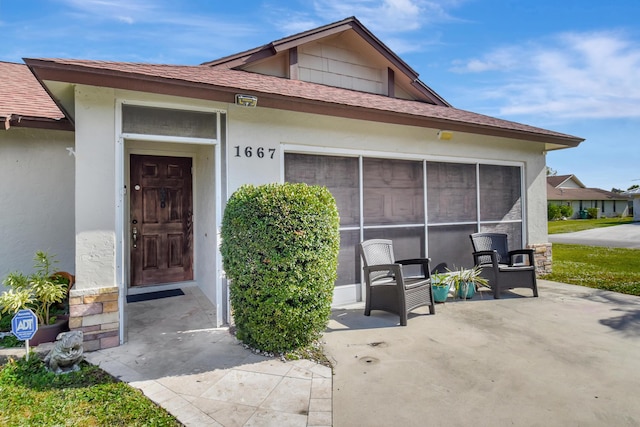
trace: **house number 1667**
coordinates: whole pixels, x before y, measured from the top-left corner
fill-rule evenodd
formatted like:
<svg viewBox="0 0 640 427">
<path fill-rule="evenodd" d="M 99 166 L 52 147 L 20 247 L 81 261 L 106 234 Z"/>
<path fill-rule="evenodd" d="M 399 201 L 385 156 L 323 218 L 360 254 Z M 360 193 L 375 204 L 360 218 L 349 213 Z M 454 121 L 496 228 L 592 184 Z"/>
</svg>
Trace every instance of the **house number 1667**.
<svg viewBox="0 0 640 427">
<path fill-rule="evenodd" d="M 251 146 L 247 146 L 243 149 L 239 146 L 234 146 L 235 152 L 235 157 L 243 157 L 250 158 L 252 157 L 273 159 L 276 151 L 275 147 L 266 149 L 263 147 L 259 147 L 255 148 Z"/>
</svg>

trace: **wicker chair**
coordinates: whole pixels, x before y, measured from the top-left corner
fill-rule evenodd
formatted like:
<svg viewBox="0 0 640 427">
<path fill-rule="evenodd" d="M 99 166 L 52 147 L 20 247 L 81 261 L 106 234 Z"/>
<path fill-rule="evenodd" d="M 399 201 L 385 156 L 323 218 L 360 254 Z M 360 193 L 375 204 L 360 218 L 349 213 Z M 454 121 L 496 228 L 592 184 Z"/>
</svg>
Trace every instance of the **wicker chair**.
<svg viewBox="0 0 640 427">
<path fill-rule="evenodd" d="M 482 267 L 482 276 L 487 279 L 496 299 L 500 297 L 501 291 L 517 288 L 529 288 L 533 290 L 533 296 L 538 297 L 534 257 L 534 249 L 521 249 L 509 251 L 506 234 L 496 233 L 476 233 L 470 235 L 473 248 L 473 256 L 475 265 Z M 525 262 L 515 263 L 519 259 L 524 259 Z"/>
<path fill-rule="evenodd" d="M 360 248 L 364 263 L 364 270 L 366 290 L 365 315 L 369 317 L 371 310 L 382 310 L 398 314 L 400 318 L 400 325 L 406 326 L 409 312 L 420 306 L 429 306 L 430 314 L 435 314 L 435 307 L 431 285 L 429 264 L 430 260 L 426 258 L 399 260 L 394 260 L 392 241 L 383 239 L 372 239 L 361 243 Z M 421 265 L 423 275 L 417 277 L 404 277 L 402 265 Z"/>
</svg>

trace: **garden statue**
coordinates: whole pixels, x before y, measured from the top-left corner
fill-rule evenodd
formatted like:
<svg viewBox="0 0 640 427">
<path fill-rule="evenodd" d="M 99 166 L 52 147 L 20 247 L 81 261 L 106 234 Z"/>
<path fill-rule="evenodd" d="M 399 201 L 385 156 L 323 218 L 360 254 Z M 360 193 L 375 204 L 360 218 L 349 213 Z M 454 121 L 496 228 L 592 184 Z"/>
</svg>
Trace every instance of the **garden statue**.
<svg viewBox="0 0 640 427">
<path fill-rule="evenodd" d="M 78 365 L 83 360 L 83 332 L 79 331 L 61 332 L 57 337 L 54 346 L 45 358 L 44 361 L 49 370 L 58 374 L 76 371 L 80 369 Z"/>
</svg>

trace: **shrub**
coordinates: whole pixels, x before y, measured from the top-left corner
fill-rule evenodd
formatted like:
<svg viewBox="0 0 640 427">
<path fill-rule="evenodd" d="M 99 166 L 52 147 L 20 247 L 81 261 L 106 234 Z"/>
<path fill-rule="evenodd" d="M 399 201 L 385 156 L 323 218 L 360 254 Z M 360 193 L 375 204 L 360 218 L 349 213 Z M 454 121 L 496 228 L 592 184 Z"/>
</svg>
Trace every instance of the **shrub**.
<svg viewBox="0 0 640 427">
<path fill-rule="evenodd" d="M 561 213 L 560 208 L 558 205 L 552 204 L 548 204 L 548 220 L 555 220 L 561 218 Z"/>
<path fill-rule="evenodd" d="M 244 185 L 230 197 L 224 213 L 221 232 L 222 238 L 221 250 L 225 271 L 230 281 L 230 297 L 238 338 L 252 347 L 268 352 L 282 352 L 306 346 L 318 338 L 328 322 L 336 273 L 339 247 L 339 218 L 335 200 L 328 190 L 323 187 L 287 183 L 258 186 Z"/>
<path fill-rule="evenodd" d="M 598 208 L 588 208 L 586 209 L 587 211 L 590 219 L 591 218 L 596 219 L 598 216 Z"/>
<path fill-rule="evenodd" d="M 573 215 L 573 211 L 574 213 L 572 206 L 568 205 L 562 205 L 558 208 L 560 208 L 560 213 L 561 217 L 567 218 L 571 218 Z"/>
</svg>

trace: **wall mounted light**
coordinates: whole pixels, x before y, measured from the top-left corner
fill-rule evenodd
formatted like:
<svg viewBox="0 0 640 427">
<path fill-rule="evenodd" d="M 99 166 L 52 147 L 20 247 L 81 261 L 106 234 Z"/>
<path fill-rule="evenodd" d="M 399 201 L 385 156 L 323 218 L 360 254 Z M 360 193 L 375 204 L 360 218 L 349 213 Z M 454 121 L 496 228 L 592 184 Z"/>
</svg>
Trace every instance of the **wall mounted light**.
<svg viewBox="0 0 640 427">
<path fill-rule="evenodd" d="M 257 106 L 258 98 L 255 96 L 239 94 L 235 94 L 235 103 L 242 106 L 249 107 L 255 107 Z"/>
<path fill-rule="evenodd" d="M 451 131 L 441 130 L 437 132 L 437 138 L 440 140 L 450 141 L 453 137 L 453 132 Z"/>
</svg>

